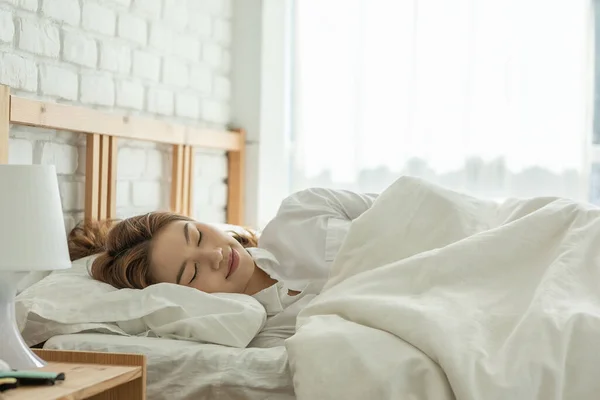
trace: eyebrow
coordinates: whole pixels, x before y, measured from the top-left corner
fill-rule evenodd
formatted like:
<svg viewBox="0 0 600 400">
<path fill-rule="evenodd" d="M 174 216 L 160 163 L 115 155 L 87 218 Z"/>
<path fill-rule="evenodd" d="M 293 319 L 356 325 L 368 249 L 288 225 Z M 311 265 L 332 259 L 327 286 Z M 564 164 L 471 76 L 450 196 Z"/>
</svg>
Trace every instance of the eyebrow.
<svg viewBox="0 0 600 400">
<path fill-rule="evenodd" d="M 187 261 L 184 260 L 184 261 L 180 267 L 176 279 L 176 284 L 180 284 L 181 279 L 186 267 Z M 186 242 L 188 245 L 190 241 L 189 232 L 189 223 L 186 223 L 183 228 L 184 235 L 186 240 Z"/>
</svg>

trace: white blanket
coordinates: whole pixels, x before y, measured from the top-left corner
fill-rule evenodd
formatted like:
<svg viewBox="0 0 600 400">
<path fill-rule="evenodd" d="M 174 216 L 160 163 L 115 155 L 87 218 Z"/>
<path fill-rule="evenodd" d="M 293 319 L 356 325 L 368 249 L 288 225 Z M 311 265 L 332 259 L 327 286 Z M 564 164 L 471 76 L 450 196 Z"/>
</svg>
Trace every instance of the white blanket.
<svg viewBox="0 0 600 400">
<path fill-rule="evenodd" d="M 561 399 L 596 400 L 600 393 L 600 209 L 562 199 L 545 198 L 509 201 L 501 205 L 460 195 L 414 178 L 402 178 L 383 193 L 372 208 L 355 221 L 332 267 L 331 277 L 323 292 L 298 317 L 298 333 L 286 343 L 298 399 L 399 399 L 546 400 Z"/>
</svg>

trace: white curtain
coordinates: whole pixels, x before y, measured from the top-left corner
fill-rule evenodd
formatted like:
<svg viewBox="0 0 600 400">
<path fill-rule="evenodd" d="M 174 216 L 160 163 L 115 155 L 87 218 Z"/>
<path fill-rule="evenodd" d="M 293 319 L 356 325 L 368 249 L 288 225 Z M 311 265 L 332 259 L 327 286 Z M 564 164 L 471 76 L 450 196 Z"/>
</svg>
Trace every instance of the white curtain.
<svg viewBox="0 0 600 400">
<path fill-rule="evenodd" d="M 455 189 L 486 197 L 498 199 L 515 196 L 555 195 L 587 200 L 589 185 L 589 161 L 587 157 L 591 136 L 593 45 L 592 0 L 296 0 L 295 9 L 292 190 L 313 186 L 327 186 L 363 191 L 380 191 L 401 174 L 419 176 Z"/>
</svg>

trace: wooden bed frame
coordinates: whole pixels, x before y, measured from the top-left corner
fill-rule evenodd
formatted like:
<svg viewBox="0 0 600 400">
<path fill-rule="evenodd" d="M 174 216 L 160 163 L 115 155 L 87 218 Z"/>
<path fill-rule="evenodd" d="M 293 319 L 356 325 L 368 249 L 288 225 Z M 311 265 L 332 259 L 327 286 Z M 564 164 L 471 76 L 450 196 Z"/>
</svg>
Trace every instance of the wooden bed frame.
<svg viewBox="0 0 600 400">
<path fill-rule="evenodd" d="M 244 130 L 230 131 L 214 131 L 183 126 L 152 119 L 114 115 L 83 107 L 44 102 L 11 95 L 9 86 L 0 85 L 0 165 L 8 162 L 9 129 L 12 124 L 82 133 L 86 133 L 85 208 L 85 221 L 116 218 L 117 139 L 122 138 L 172 144 L 173 155 L 170 210 L 188 216 L 192 214 L 193 173 L 193 150 L 198 147 L 225 150 L 228 157 L 228 171 L 227 224 L 243 225 L 245 143 L 245 134 Z"/>
</svg>

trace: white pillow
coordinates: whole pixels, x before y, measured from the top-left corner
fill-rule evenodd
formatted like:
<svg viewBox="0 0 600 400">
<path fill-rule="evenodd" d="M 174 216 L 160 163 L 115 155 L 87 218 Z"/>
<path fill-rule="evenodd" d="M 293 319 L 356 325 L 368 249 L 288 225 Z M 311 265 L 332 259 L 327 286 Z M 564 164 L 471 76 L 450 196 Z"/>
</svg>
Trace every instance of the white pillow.
<svg viewBox="0 0 600 400">
<path fill-rule="evenodd" d="M 151 336 L 218 344 L 236 347 L 246 347 L 262 327 L 266 319 L 266 313 L 262 305 L 252 297 L 239 294 L 208 294 L 189 287 L 166 283 L 154 285 L 142 290 L 128 289 L 118 290 L 107 284 L 93 280 L 88 273 L 88 268 L 94 256 L 74 261 L 71 269 L 54 271 L 48 276 L 24 290 L 16 299 L 16 309 L 17 323 L 27 344 L 31 346 L 43 342 L 56 335 L 91 331 L 124 335 Z"/>
<path fill-rule="evenodd" d="M 17 293 L 20 293 L 32 285 L 38 282 L 47 276 L 52 272 L 50 271 L 33 271 L 26 274 L 19 282 L 17 286 Z"/>
</svg>

